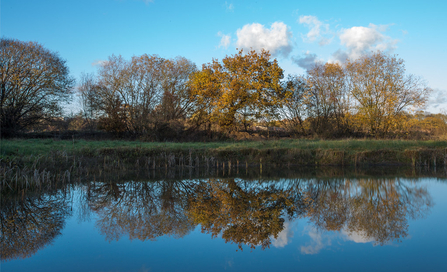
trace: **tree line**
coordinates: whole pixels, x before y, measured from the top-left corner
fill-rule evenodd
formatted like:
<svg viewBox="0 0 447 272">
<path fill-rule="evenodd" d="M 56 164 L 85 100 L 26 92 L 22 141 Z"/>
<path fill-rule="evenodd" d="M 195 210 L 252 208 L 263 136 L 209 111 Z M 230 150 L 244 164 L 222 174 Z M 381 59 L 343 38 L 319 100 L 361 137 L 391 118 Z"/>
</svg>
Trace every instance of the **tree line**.
<svg viewBox="0 0 447 272">
<path fill-rule="evenodd" d="M 404 60 L 379 51 L 342 63 L 317 63 L 303 75 L 284 75 L 284 71 L 267 51 L 240 51 L 221 60 L 214 59 L 198 69 L 194 63 L 183 57 L 168 59 L 155 55 L 134 56 L 129 60 L 113 55 L 98 68 L 96 74 L 83 74 L 76 87 L 64 60 L 37 43 L 6 39 L 1 39 L 1 136 L 13 136 L 22 131 L 40 126 L 60 115 L 62 104 L 75 94 L 79 96 L 82 110 L 67 128 L 76 130 L 89 128 L 123 135 L 145 135 L 151 139 L 160 140 L 185 138 L 185 135 L 201 135 L 209 138 L 218 135 L 236 133 L 247 135 L 259 131 L 268 133 L 273 130 L 287 136 L 348 137 L 387 137 L 391 135 L 403 135 L 411 129 L 420 131 L 427 127 L 427 116 L 422 118 L 415 110 L 426 105 L 431 90 L 421 78 L 406 73 Z M 430 128 L 447 131 L 446 115 L 431 115 Z"/>
</svg>

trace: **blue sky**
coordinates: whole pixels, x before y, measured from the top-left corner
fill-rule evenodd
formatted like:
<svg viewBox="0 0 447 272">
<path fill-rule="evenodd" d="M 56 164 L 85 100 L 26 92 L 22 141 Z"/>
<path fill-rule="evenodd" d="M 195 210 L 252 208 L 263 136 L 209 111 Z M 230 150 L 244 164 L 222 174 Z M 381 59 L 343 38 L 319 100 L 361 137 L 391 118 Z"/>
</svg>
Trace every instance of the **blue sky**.
<svg viewBox="0 0 447 272">
<path fill-rule="evenodd" d="M 276 57 L 286 74 L 304 74 L 308 66 L 314 61 L 337 61 L 347 56 L 353 58 L 365 52 L 380 49 L 404 59 L 408 72 L 422 77 L 434 91 L 427 110 L 431 112 L 447 111 L 447 75 L 445 65 L 447 61 L 447 0 L 409 1 L 279 1 L 228 1 L 114 0 L 0 0 L 0 36 L 27 41 L 37 41 L 52 51 L 56 51 L 66 60 L 72 74 L 78 79 L 82 72 L 94 72 L 99 64 L 113 54 L 122 56 L 128 59 L 135 55 L 154 54 L 167 58 L 182 56 L 192 60 L 199 68 L 204 63 L 236 53 L 236 48 L 266 48 Z"/>
</svg>

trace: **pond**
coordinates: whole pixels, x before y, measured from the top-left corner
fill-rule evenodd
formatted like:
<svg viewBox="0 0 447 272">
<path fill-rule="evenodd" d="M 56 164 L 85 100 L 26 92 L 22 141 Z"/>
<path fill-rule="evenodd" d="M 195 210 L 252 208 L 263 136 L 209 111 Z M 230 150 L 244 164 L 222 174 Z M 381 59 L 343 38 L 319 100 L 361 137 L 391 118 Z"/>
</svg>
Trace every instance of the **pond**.
<svg viewBox="0 0 447 272">
<path fill-rule="evenodd" d="M 423 172 L 412 169 L 397 170 L 393 168 L 383 169 L 353 170 L 323 169 L 277 171 L 269 170 L 238 173 L 171 175 L 144 173 L 116 178 L 93 178 L 88 181 L 66 184 L 53 189 L 1 197 L 1 271 L 257 271 L 299 270 L 308 271 L 447 271 L 447 239 L 447 182 L 445 170 Z"/>
</svg>

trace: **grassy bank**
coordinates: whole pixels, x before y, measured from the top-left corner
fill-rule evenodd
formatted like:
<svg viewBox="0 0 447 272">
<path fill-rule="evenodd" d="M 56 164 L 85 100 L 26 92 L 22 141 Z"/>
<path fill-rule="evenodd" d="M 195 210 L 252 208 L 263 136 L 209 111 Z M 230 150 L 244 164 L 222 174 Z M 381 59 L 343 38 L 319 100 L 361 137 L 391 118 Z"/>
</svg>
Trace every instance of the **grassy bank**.
<svg viewBox="0 0 447 272">
<path fill-rule="evenodd" d="M 416 141 L 394 140 L 334 140 L 330 141 L 322 140 L 283 140 L 232 142 L 209 142 L 205 143 L 197 142 L 177 143 L 161 142 L 119 141 L 102 141 L 35 139 L 1 140 L 1 159 L 8 160 L 22 158 L 29 156 L 46 156 L 53 152 L 62 152 L 70 156 L 97 158 L 103 157 L 118 158 L 125 161 L 150 160 L 157 166 L 178 166 L 183 165 L 196 166 L 196 164 L 208 165 L 212 163 L 220 163 L 279 164 L 319 165 L 347 165 L 370 164 L 444 165 L 447 161 L 446 155 L 447 141 Z"/>
<path fill-rule="evenodd" d="M 33 190 L 58 186 L 75 181 L 102 179 L 133 173 L 150 172 L 153 177 L 162 174 L 168 177 L 182 176 L 188 173 L 189 177 L 195 172 L 205 173 L 204 176 L 219 174 L 249 173 L 251 166 L 255 166 L 259 173 L 267 174 L 269 169 L 277 173 L 279 167 L 285 171 L 303 169 L 293 165 L 318 166 L 341 165 L 353 168 L 374 165 L 396 165 L 409 166 L 413 174 L 423 169 L 427 170 L 443 167 L 445 172 L 447 157 L 447 141 L 360 140 L 340 140 L 330 141 L 308 140 L 253 141 L 241 142 L 181 143 L 158 143 L 131 141 L 88 141 L 80 140 L 70 141 L 54 140 L 22 139 L 20 140 L 5 140 L 1 141 L 0 172 L 0 193 L 19 192 L 29 189 Z"/>
</svg>

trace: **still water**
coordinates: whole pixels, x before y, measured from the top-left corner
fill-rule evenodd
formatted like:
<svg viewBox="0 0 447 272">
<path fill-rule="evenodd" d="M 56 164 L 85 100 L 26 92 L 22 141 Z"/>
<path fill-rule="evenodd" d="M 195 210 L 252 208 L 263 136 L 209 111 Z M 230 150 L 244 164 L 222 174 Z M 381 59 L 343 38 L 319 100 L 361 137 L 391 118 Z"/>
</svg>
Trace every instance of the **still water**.
<svg viewBox="0 0 447 272">
<path fill-rule="evenodd" d="M 252 271 L 447 271 L 447 180 L 444 175 L 421 175 L 404 173 L 388 175 L 381 171 L 380 175 L 354 174 L 323 175 L 316 173 L 309 174 L 267 175 L 202 176 L 177 179 L 142 177 L 113 181 L 105 179 L 71 184 L 48 191 L 1 198 L 1 271 Z"/>
</svg>

